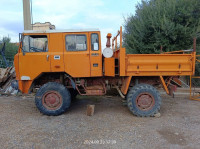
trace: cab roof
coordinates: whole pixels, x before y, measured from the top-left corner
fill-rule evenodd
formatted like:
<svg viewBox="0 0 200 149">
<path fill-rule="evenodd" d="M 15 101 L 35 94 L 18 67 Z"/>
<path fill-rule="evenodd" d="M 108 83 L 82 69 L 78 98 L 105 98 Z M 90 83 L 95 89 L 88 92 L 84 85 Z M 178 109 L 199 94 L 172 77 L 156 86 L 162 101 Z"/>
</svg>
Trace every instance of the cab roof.
<svg viewBox="0 0 200 149">
<path fill-rule="evenodd" d="M 81 32 L 90 32 L 101 31 L 98 29 L 66 29 L 62 30 L 42 30 L 44 31 L 38 30 L 24 30 L 23 34 L 24 33 L 62 33 L 66 32 L 66 33 Z"/>
</svg>

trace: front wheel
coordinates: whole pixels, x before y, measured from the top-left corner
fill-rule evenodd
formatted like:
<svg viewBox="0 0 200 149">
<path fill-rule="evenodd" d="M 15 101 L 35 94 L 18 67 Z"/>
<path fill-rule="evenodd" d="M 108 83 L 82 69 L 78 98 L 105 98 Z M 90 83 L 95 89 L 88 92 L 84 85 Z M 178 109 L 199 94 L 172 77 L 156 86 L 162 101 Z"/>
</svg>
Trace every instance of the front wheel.
<svg viewBox="0 0 200 149">
<path fill-rule="evenodd" d="M 129 110 L 135 115 L 141 117 L 146 117 L 153 116 L 157 113 L 160 108 L 161 102 L 161 98 L 159 93 L 153 86 L 146 84 L 140 84 L 138 85 L 137 85 L 130 90 L 127 96 L 127 101 Z"/>
<path fill-rule="evenodd" d="M 40 112 L 46 115 L 53 116 L 55 116 L 63 114 L 69 107 L 71 103 L 71 96 L 67 88 L 65 87 L 61 84 L 54 82 L 50 82 L 45 84 L 37 91 L 35 98 L 35 103 Z"/>
</svg>

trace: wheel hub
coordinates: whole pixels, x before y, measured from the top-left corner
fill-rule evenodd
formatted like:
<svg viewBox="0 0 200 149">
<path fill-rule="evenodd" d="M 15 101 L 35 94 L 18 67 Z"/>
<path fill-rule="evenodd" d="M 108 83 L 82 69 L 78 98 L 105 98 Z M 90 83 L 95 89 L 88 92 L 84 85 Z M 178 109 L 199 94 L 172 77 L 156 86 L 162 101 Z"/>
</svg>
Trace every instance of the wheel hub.
<svg viewBox="0 0 200 149">
<path fill-rule="evenodd" d="M 137 98 L 136 103 L 137 101 L 137 106 L 142 110 L 146 110 L 144 111 L 152 109 L 155 103 L 155 99 L 154 98 L 151 94 L 147 93 L 144 93 L 140 94 Z"/>
<path fill-rule="evenodd" d="M 62 98 L 60 94 L 58 92 L 54 91 L 50 91 L 48 92 L 43 96 L 42 101 L 43 105 L 48 109 L 53 110 L 55 110 L 60 107 L 60 106 L 62 102 Z"/>
</svg>

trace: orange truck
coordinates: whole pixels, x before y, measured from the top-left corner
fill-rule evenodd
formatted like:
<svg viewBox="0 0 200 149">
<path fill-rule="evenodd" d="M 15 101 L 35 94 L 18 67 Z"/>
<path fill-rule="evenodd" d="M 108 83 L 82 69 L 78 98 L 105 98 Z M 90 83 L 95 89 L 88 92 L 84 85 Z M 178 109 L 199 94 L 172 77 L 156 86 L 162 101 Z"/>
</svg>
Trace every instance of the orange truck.
<svg viewBox="0 0 200 149">
<path fill-rule="evenodd" d="M 153 54 L 126 54 L 126 49 L 122 47 L 122 26 L 116 36 L 111 39 L 111 34 L 107 34 L 107 48 L 102 51 L 101 46 L 101 35 L 99 29 L 77 30 L 69 30 L 29 31 L 24 31 L 24 33 L 20 34 L 20 44 L 18 53 L 14 56 L 14 63 L 16 71 L 16 77 L 18 81 L 19 90 L 23 93 L 29 93 L 33 91 L 37 91 L 35 97 L 35 103 L 40 112 L 46 115 L 54 116 L 63 114 L 69 107 L 72 99 L 74 99 L 77 94 L 90 96 L 105 95 L 107 91 L 112 88 L 116 88 L 120 95 L 127 100 L 128 107 L 134 115 L 142 117 L 154 116 L 160 109 L 161 99 L 160 95 L 155 86 L 161 84 L 166 92 L 168 94 L 172 95 L 176 88 L 176 83 L 172 83 L 180 76 L 190 76 L 194 74 L 195 70 L 196 50 L 194 43 L 194 50 L 177 51 L 169 53 Z"/>
</svg>

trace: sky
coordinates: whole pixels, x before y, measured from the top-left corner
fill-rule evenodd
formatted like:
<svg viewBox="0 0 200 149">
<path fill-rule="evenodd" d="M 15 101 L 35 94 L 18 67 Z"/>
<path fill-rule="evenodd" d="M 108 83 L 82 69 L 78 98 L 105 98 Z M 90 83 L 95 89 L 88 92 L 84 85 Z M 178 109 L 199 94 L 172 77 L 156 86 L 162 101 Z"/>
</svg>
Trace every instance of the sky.
<svg viewBox="0 0 200 149">
<path fill-rule="evenodd" d="M 44 23 L 45 22 L 50 22 L 57 27 L 55 29 L 77 29 L 92 28 L 96 28 L 100 29 L 102 38 L 102 46 L 105 47 L 106 37 L 107 33 L 111 33 L 115 36 L 120 27 L 124 25 L 124 19 L 131 14 L 135 14 L 135 6 L 142 0 L 32 0 L 32 5 L 33 23 L 38 22 Z M 18 42 L 18 34 L 23 32 L 23 5 L 22 0 L 0 0 L 0 39 L 5 36 L 10 36 L 12 42 Z"/>
</svg>

